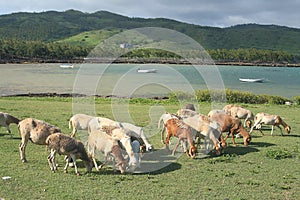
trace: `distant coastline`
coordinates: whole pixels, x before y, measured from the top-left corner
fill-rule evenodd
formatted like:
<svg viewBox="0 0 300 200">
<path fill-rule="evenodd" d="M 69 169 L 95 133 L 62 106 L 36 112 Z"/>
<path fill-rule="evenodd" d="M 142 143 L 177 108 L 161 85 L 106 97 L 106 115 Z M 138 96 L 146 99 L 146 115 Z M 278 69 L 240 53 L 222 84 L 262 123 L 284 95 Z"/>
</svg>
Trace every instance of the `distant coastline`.
<svg viewBox="0 0 300 200">
<path fill-rule="evenodd" d="M 300 63 L 280 63 L 258 62 L 251 62 L 229 61 L 224 61 L 204 62 L 194 61 L 190 62 L 186 60 L 181 59 L 167 58 L 160 59 L 136 58 L 129 58 L 107 59 L 108 58 L 100 59 L 91 59 L 87 60 L 85 59 L 80 58 L 76 59 L 36 59 L 32 60 L 22 59 L 14 59 L 6 60 L 4 59 L 0 60 L 0 64 L 22 64 L 45 63 L 75 63 L 73 64 L 80 63 L 108 63 L 131 64 L 175 64 L 188 65 L 192 64 L 199 65 L 217 65 L 240 66 L 256 66 L 277 67 L 300 67 Z"/>
</svg>

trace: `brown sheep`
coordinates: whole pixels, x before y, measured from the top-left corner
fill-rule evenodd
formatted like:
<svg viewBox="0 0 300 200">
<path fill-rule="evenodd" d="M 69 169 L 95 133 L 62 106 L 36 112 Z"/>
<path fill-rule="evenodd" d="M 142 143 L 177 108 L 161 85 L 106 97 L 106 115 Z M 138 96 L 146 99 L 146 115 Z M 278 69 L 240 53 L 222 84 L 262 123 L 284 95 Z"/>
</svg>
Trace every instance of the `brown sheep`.
<svg viewBox="0 0 300 200">
<path fill-rule="evenodd" d="M 67 155 L 68 158 L 64 169 L 66 173 L 68 167 L 70 158 L 71 158 L 75 168 L 75 171 L 76 175 L 80 175 L 76 164 L 76 158 L 77 158 L 81 159 L 84 163 L 86 168 L 86 173 L 89 173 L 91 170 L 93 165 L 91 159 L 89 158 L 87 153 L 84 147 L 83 143 L 77 140 L 72 137 L 65 135 L 61 133 L 55 133 L 48 136 L 45 143 L 50 150 L 50 154 L 48 157 L 48 162 L 51 170 L 54 172 L 57 170 L 57 165 L 55 159 L 55 154 L 57 153 L 61 155 Z"/>
<path fill-rule="evenodd" d="M 0 127 L 2 126 L 6 127 L 7 131 L 10 135 L 11 139 L 12 138 L 12 134 L 10 129 L 9 126 L 12 123 L 18 124 L 20 121 L 19 119 L 7 113 L 1 112 L 0 113 Z"/>
<path fill-rule="evenodd" d="M 235 134 L 240 133 L 243 137 L 244 141 L 244 145 L 246 145 L 246 146 L 250 143 L 251 139 L 251 135 L 246 131 L 242 124 L 240 120 L 229 115 L 222 113 L 217 113 L 211 116 L 211 118 L 212 120 L 217 122 L 220 126 L 222 132 L 228 132 L 224 140 L 226 140 L 231 133 L 232 137 L 232 141 L 234 146 L 236 146 L 235 139 L 234 141 L 235 135 Z"/>
<path fill-rule="evenodd" d="M 178 138 L 178 142 L 175 147 L 172 153 L 173 157 L 174 155 L 176 150 L 181 140 L 187 140 L 190 146 L 190 150 L 186 150 L 186 154 L 192 158 L 195 158 L 197 151 L 196 147 L 195 147 L 191 128 L 180 120 L 176 118 L 170 118 L 165 124 L 167 131 L 166 142 L 166 148 L 169 149 L 169 145 L 170 137 L 173 136 L 174 136 Z"/>
<path fill-rule="evenodd" d="M 25 150 L 29 139 L 34 144 L 42 145 L 46 145 L 46 140 L 48 136 L 52 134 L 57 132 L 61 132 L 61 130 L 57 127 L 43 121 L 32 118 L 27 118 L 19 122 L 18 127 L 19 132 L 21 136 L 21 142 L 19 146 L 20 154 L 20 155 L 22 162 L 27 162 L 25 154 Z"/>
</svg>

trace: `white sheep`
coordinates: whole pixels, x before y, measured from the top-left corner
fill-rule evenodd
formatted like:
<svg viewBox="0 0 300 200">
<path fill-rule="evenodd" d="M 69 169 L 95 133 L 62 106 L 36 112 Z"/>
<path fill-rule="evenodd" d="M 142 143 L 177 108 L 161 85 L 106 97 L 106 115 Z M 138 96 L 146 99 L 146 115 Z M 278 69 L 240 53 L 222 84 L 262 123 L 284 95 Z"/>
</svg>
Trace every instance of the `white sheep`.
<svg viewBox="0 0 300 200">
<path fill-rule="evenodd" d="M 94 165 L 97 171 L 99 171 L 103 166 L 103 165 L 107 163 L 111 155 L 117 158 L 118 162 L 116 166 L 118 166 L 122 174 L 125 173 L 126 166 L 126 162 L 123 156 L 122 150 L 118 143 L 118 141 L 111 136 L 104 132 L 100 130 L 96 130 L 89 133 L 88 140 L 88 153 L 91 157 L 94 163 Z M 95 150 L 98 150 L 104 154 L 104 159 L 105 157 L 104 163 L 102 164 L 98 167 L 95 157 Z M 114 163 L 113 166 L 115 166 L 115 165 Z"/>
<path fill-rule="evenodd" d="M 74 138 L 61 133 L 56 133 L 48 136 L 46 140 L 46 144 L 50 150 L 50 154 L 48 157 L 48 162 L 51 170 L 54 172 L 57 170 L 57 165 L 55 159 L 56 152 L 57 153 L 61 155 L 66 155 L 70 158 L 71 158 L 75 168 L 75 174 L 80 175 L 76 164 L 76 160 L 77 158 L 81 159 L 84 163 L 86 168 L 86 173 L 89 173 L 91 170 L 93 165 L 84 147 L 83 143 L 75 139 Z M 64 171 L 67 172 L 68 164 L 69 166 L 69 161 L 70 159 L 66 159 L 67 162 L 65 166 Z"/>
<path fill-rule="evenodd" d="M 135 155 L 131 145 L 130 130 L 128 129 L 123 128 L 120 123 L 107 118 L 100 117 L 96 117 L 89 121 L 88 130 L 89 134 L 94 131 L 100 130 L 110 135 L 116 140 L 120 141 L 121 142 L 129 157 L 129 166 L 132 172 L 137 166 L 139 166 L 138 160 Z"/>
<path fill-rule="evenodd" d="M 72 116 L 69 121 L 69 129 L 73 128 L 72 129 L 71 137 L 74 137 L 76 132 L 79 130 L 88 130 L 88 124 L 90 120 L 94 118 L 94 117 L 89 115 L 83 114 L 76 114 Z"/>
</svg>

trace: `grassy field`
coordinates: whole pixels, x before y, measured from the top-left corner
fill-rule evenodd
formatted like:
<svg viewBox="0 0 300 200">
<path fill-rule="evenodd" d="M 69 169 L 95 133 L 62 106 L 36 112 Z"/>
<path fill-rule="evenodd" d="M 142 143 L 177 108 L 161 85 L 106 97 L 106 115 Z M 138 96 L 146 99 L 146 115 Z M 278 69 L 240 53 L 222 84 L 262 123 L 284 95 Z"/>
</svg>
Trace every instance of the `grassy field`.
<svg viewBox="0 0 300 200">
<path fill-rule="evenodd" d="M 245 104 L 244 106 L 256 113 L 262 111 L 281 115 L 292 128 L 291 135 L 280 136 L 280 130 L 275 128 L 274 137 L 270 136 L 270 127 L 264 127 L 265 136 L 254 130 L 252 142 L 248 147 L 243 146 L 243 139 L 236 139 L 237 147 L 231 146 L 231 140 L 227 140 L 228 146 L 223 155 L 218 157 L 214 156 L 203 158 L 198 157 L 193 160 L 183 155 L 166 167 L 159 170 L 141 174 L 114 174 L 112 169 L 108 166 L 98 172 L 94 168 L 91 174 L 76 176 L 73 168 L 69 169 L 69 173 L 64 173 L 62 166 L 57 173 L 51 173 L 47 161 L 48 153 L 43 146 L 34 145 L 29 142 L 26 152 L 28 163 L 22 163 L 19 156 L 18 146 L 21 140 L 16 125 L 11 125 L 13 140 L 9 136 L 3 126 L 0 130 L 0 177 L 11 176 L 9 180 L 0 180 L 0 199 L 125 199 L 300 199 L 300 125 L 299 116 L 300 106 L 272 105 L 263 105 Z M 69 134 L 68 120 L 72 115 L 72 98 L 58 98 L 2 97 L 0 101 L 0 111 L 9 113 L 19 118 L 33 117 L 44 120 L 61 128 L 63 132 Z M 178 104 L 151 100 L 153 101 L 137 102 L 129 106 L 131 115 L 138 125 L 144 126 L 149 123 L 149 109 L 153 105 L 160 105 L 170 112 L 174 112 L 179 108 Z M 112 114 L 110 101 L 106 99 L 100 99 L 96 101 L 97 115 L 111 118 Z M 160 142 L 160 135 L 158 131 L 149 138 L 156 150 L 165 148 Z M 201 113 L 207 113 L 210 109 L 210 103 L 200 103 Z M 85 170 L 81 161 L 79 159 L 79 171 L 84 172 Z M 58 156 L 58 164 L 64 164 L 63 156 Z"/>
</svg>

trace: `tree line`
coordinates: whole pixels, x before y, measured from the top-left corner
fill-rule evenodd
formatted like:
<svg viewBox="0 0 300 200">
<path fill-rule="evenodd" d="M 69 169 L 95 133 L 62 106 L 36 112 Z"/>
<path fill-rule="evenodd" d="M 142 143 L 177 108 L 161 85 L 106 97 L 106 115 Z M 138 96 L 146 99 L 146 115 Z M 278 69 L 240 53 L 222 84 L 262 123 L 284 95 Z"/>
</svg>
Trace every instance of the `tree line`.
<svg viewBox="0 0 300 200">
<path fill-rule="evenodd" d="M 69 61 L 81 59 L 87 56 L 89 52 L 94 48 L 90 46 L 75 45 L 67 43 L 55 42 L 29 41 L 9 39 L 0 39 L 0 60 L 3 62 L 28 61 L 28 62 L 37 60 L 44 61 L 67 60 Z M 300 60 L 300 55 L 294 55 L 284 51 L 265 50 L 257 49 L 240 49 L 209 49 L 207 52 L 215 62 L 229 62 L 274 63 L 298 63 Z M 167 58 L 176 59 L 182 59 L 180 56 L 174 53 L 156 49 L 132 49 L 122 56 L 124 58 L 135 59 L 142 58 L 159 60 Z"/>
</svg>

